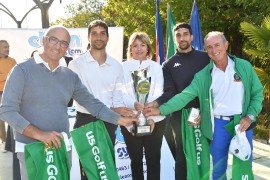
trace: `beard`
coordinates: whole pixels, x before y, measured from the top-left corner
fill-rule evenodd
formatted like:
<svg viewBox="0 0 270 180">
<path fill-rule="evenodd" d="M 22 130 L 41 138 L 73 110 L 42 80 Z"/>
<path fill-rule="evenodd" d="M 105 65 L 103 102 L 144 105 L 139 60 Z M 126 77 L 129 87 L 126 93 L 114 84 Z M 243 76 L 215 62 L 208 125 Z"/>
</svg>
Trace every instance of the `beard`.
<svg viewBox="0 0 270 180">
<path fill-rule="evenodd" d="M 91 48 L 93 49 L 100 50 L 105 49 L 107 44 L 104 42 L 102 43 L 95 43 L 91 44 Z"/>
<path fill-rule="evenodd" d="M 186 50 L 191 47 L 191 43 L 190 43 L 186 41 L 183 41 L 178 44 L 178 48 L 182 50 Z"/>
</svg>

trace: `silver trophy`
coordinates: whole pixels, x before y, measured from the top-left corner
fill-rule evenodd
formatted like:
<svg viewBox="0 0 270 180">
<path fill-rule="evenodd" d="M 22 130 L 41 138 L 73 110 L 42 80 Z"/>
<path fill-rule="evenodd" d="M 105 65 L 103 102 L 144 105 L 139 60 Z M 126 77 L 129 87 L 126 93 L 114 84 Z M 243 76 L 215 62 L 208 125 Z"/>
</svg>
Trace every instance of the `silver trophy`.
<svg viewBox="0 0 270 180">
<path fill-rule="evenodd" d="M 138 102 L 144 105 L 146 103 L 149 93 L 151 82 L 150 71 L 150 67 L 148 66 L 147 68 L 136 71 L 132 71 L 131 74 L 132 79 L 133 83 L 133 88 L 134 94 Z M 151 134 L 151 129 L 149 124 L 147 124 L 147 121 L 144 115 L 140 111 L 139 119 L 139 123 L 134 123 L 134 132 L 136 136 L 140 136 L 149 135 Z"/>
</svg>

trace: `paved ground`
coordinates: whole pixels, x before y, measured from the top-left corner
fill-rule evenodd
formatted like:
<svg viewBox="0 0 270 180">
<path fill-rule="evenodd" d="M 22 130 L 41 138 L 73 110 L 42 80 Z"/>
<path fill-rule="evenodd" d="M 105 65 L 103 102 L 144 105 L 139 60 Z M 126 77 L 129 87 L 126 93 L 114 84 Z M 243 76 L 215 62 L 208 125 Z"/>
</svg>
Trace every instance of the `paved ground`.
<svg viewBox="0 0 270 180">
<path fill-rule="evenodd" d="M 255 180 L 270 180 L 270 145 L 268 144 L 262 143 L 256 140 L 254 140 L 253 161 L 253 169 L 255 177 Z M 6 153 L 4 153 L 0 152 L 0 180 L 12 180 L 12 155 L 10 152 Z M 228 172 L 228 177 L 230 177 L 231 172 L 231 168 L 232 156 L 230 156 Z"/>
</svg>

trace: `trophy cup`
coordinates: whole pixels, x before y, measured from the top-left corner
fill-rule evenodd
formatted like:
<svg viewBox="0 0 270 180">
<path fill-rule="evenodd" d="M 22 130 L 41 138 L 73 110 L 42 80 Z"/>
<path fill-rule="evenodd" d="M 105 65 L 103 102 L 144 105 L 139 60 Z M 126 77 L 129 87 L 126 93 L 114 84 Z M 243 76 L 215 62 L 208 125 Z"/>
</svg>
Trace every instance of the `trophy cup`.
<svg viewBox="0 0 270 180">
<path fill-rule="evenodd" d="M 145 104 L 148 97 L 151 83 L 150 70 L 149 65 L 147 68 L 136 71 L 132 71 L 131 74 L 133 84 L 133 88 L 134 94 L 138 102 L 144 105 Z M 133 123 L 134 133 L 137 136 L 151 135 L 151 130 L 150 125 L 147 124 L 147 121 L 142 112 L 140 112 L 139 119 L 139 123 Z"/>
</svg>

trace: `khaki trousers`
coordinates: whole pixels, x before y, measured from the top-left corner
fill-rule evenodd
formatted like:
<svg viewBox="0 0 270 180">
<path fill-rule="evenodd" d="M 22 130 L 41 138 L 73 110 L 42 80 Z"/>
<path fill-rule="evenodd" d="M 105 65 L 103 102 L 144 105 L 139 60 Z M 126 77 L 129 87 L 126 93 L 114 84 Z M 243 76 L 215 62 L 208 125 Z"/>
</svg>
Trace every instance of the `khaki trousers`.
<svg viewBox="0 0 270 180">
<path fill-rule="evenodd" d="M 5 122 L 1 120 L 0 121 L 0 139 L 2 142 L 6 142 L 6 133 Z"/>
</svg>

